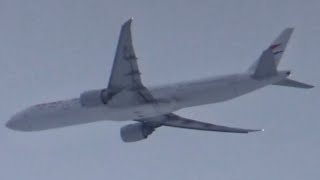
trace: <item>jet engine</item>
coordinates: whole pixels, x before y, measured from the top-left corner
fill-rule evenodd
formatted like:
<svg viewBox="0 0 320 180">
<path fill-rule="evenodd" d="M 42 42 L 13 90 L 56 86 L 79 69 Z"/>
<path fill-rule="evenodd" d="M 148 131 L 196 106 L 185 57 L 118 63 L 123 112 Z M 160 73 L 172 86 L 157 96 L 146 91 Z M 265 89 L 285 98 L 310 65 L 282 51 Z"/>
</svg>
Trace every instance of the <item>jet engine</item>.
<svg viewBox="0 0 320 180">
<path fill-rule="evenodd" d="M 130 124 L 125 126 L 121 128 L 120 132 L 122 140 L 125 142 L 132 142 L 139 141 L 145 139 L 151 134 L 152 134 L 155 129 L 154 127 L 149 126 L 144 123 L 137 123 L 133 124 Z"/>
<path fill-rule="evenodd" d="M 100 89 L 96 90 L 92 90 L 83 92 L 80 96 L 80 101 L 82 106 L 87 107 L 93 107 L 105 104 L 107 104 L 107 103 L 110 98 L 110 94 L 107 89 Z"/>
</svg>

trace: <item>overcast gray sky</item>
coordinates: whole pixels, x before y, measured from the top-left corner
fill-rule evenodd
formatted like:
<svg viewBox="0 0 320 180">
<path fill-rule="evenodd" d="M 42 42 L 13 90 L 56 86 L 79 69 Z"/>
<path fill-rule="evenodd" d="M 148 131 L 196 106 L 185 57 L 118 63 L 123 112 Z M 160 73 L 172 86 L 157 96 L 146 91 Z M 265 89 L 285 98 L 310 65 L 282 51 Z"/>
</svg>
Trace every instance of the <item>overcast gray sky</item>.
<svg viewBox="0 0 320 180">
<path fill-rule="evenodd" d="M 279 179 L 302 180 L 320 178 L 320 157 L 319 84 L 320 3 L 316 0 L 303 1 L 299 0 L 272 0 L 258 1 L 254 0 L 214 1 L 180 1 L 164 0 L 160 1 L 88 0 L 0 0 L 0 96 L 1 102 L 0 115 L 1 119 L 0 136 L 0 179 L 21 180 L 44 179 L 48 180 L 65 179 L 87 180 L 124 179 L 138 180 L 145 179 L 161 180 L 166 179 L 182 179 L 186 180 L 209 179 L 223 180 L 256 179 L 262 180 Z M 265 132 L 246 135 L 203 132 L 162 127 L 145 141 L 131 144 L 124 144 L 119 137 L 119 127 L 131 122 L 103 122 L 48 131 L 29 133 L 15 132 L 4 127 L 5 122 L 16 112 L 32 104 L 76 97 L 83 91 L 89 89 L 106 87 L 109 76 L 121 24 L 130 17 L 134 17 L 133 28 L 133 37 L 135 49 L 145 85 L 149 86 L 182 81 L 242 71 L 248 67 L 285 27 L 295 27 L 295 31 L 280 66 L 283 69 L 293 69 L 293 78 L 313 84 L 318 87 L 311 90 L 305 90 L 271 86 L 231 101 L 182 110 L 176 113 L 183 116 L 209 122 L 249 128 L 264 128 Z"/>
</svg>

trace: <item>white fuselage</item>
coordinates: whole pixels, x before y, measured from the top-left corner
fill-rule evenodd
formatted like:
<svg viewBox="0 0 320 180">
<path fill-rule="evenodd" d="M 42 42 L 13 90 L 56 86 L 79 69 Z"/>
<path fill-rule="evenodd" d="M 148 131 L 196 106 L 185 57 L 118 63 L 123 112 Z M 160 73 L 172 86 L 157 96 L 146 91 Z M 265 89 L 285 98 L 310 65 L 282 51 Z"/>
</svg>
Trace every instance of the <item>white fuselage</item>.
<svg viewBox="0 0 320 180">
<path fill-rule="evenodd" d="M 150 92 L 157 101 L 156 103 L 150 103 L 128 106 L 118 106 L 100 105 L 92 107 L 83 107 L 80 102 L 79 98 L 37 105 L 30 107 L 23 111 L 14 115 L 8 123 L 11 128 L 24 131 L 34 131 L 87 123 L 105 120 L 113 120 L 118 121 L 139 119 L 158 116 L 164 114 L 170 113 L 183 108 L 226 101 L 245 94 L 268 85 L 281 81 L 288 76 L 287 71 L 283 71 L 267 79 L 259 80 L 253 79 L 250 74 L 246 73 L 242 74 L 237 74 L 205 79 L 196 81 L 167 85 L 159 87 L 149 88 Z"/>
</svg>

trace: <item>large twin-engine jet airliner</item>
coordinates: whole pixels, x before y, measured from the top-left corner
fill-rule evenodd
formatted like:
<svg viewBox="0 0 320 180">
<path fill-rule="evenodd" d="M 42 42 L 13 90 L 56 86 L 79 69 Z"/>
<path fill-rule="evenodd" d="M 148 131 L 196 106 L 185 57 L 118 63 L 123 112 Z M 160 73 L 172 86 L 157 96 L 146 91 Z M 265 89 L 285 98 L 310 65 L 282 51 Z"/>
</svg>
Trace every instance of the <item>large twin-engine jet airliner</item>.
<svg viewBox="0 0 320 180">
<path fill-rule="evenodd" d="M 288 28 L 284 30 L 268 48 L 264 51 L 256 62 L 246 72 L 188 82 L 167 85 L 159 87 L 147 88 L 142 83 L 135 53 L 132 45 L 131 28 L 132 18 L 126 22 L 122 26 L 109 82 L 107 88 L 87 91 L 83 92 L 78 99 L 76 98 L 32 106 L 16 114 L 7 122 L 6 126 L 11 129 L 22 131 L 37 131 L 88 123 L 107 120 L 121 121 L 132 120 L 137 122 L 122 127 L 120 131 L 121 137 L 124 142 L 133 142 L 145 139 L 156 129 L 163 126 L 200 130 L 236 133 L 246 133 L 260 131 L 262 129 L 245 129 L 222 126 L 181 117 L 173 113 L 180 109 L 195 106 L 220 102 L 232 99 L 269 85 L 276 85 L 300 88 L 312 88 L 313 86 L 289 79 L 290 71 L 278 71 L 277 67 L 283 54 L 289 39 L 293 31 L 293 28 Z"/>
</svg>

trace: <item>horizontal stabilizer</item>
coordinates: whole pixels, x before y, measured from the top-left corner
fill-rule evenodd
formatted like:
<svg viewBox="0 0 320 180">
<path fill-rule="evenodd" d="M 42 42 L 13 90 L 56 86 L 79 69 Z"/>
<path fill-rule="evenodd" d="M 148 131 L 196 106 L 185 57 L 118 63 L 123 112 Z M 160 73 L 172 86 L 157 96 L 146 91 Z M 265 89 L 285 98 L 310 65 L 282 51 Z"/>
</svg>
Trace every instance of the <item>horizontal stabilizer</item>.
<svg viewBox="0 0 320 180">
<path fill-rule="evenodd" d="M 289 87 L 302 88 L 309 89 L 314 87 L 314 86 L 300 82 L 286 78 L 286 79 L 283 80 L 279 82 L 273 84 L 276 85 L 285 86 Z"/>
</svg>

